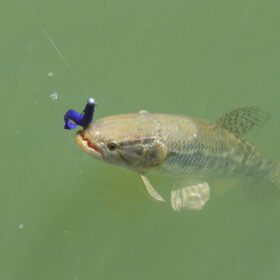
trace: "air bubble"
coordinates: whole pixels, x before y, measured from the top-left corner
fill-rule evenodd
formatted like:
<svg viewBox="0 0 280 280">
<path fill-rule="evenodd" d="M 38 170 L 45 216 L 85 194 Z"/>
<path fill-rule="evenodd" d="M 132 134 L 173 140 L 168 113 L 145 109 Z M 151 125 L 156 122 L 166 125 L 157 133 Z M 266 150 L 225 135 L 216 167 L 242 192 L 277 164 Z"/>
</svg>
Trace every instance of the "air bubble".
<svg viewBox="0 0 280 280">
<path fill-rule="evenodd" d="M 58 100 L 58 93 L 57 92 L 53 92 L 50 94 L 50 98 L 54 101 Z"/>
<path fill-rule="evenodd" d="M 19 224 L 18 227 L 19 230 L 21 230 L 25 227 L 24 224 Z"/>
</svg>

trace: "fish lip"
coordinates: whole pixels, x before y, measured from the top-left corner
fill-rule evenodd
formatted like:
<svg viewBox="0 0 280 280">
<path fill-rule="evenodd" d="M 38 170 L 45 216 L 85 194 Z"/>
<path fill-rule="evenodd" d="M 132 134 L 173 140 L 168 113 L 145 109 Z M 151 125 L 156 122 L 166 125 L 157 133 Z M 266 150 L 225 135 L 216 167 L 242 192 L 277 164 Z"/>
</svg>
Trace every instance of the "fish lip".
<svg viewBox="0 0 280 280">
<path fill-rule="evenodd" d="M 102 159 L 102 152 L 101 148 L 96 145 L 95 145 L 86 138 L 83 130 L 82 130 L 78 132 L 76 136 L 76 141 L 79 146 L 87 153 L 96 158 Z"/>
</svg>

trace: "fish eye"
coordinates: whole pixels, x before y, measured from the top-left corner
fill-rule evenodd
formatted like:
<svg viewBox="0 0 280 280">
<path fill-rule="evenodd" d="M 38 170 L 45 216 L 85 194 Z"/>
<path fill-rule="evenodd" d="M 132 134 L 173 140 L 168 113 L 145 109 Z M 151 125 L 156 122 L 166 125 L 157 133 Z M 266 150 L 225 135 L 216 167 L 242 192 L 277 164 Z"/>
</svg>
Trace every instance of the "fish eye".
<svg viewBox="0 0 280 280">
<path fill-rule="evenodd" d="M 114 142 L 110 142 L 112 143 L 108 143 L 107 146 L 110 151 L 113 151 L 117 149 L 117 144 Z"/>
</svg>

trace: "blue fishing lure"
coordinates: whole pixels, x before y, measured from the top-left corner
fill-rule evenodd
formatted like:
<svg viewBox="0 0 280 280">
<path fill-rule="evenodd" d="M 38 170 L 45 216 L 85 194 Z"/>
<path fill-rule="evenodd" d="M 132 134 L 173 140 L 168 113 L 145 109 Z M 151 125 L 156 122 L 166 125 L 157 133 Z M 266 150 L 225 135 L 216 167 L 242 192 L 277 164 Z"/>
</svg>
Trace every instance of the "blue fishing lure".
<svg viewBox="0 0 280 280">
<path fill-rule="evenodd" d="M 94 99 L 93 98 L 89 98 L 85 107 L 82 113 L 81 114 L 76 111 L 72 109 L 69 110 L 65 113 L 64 118 L 65 126 L 64 124 L 64 129 L 70 130 L 75 129 L 78 125 L 84 127 L 82 128 L 86 128 L 93 120 L 95 109 L 96 103 Z"/>
</svg>

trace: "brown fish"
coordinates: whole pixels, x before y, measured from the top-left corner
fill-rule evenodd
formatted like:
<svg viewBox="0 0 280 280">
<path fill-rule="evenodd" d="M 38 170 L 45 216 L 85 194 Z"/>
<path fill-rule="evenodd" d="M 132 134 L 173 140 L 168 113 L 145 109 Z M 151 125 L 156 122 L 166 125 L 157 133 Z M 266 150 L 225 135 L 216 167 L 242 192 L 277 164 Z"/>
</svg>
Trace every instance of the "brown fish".
<svg viewBox="0 0 280 280">
<path fill-rule="evenodd" d="M 171 193 L 172 206 L 176 211 L 185 208 L 200 210 L 209 198 L 210 190 L 208 183 L 203 181 L 212 176 L 230 176 L 241 175 L 258 179 L 270 184 L 279 185 L 280 181 L 280 167 L 268 158 L 262 155 L 256 147 L 242 138 L 244 134 L 267 120 L 267 115 L 254 107 L 242 107 L 231 111 L 214 122 L 186 116 L 149 113 L 144 111 L 128 114 L 106 117 L 98 120 L 77 134 L 76 140 L 85 152 L 96 158 L 112 164 L 128 168 L 140 174 L 149 194 L 158 201 L 164 201 L 160 194 L 156 191 L 145 175 L 149 172 L 157 172 L 182 178 L 189 177 L 200 179 L 181 187 Z"/>
</svg>

